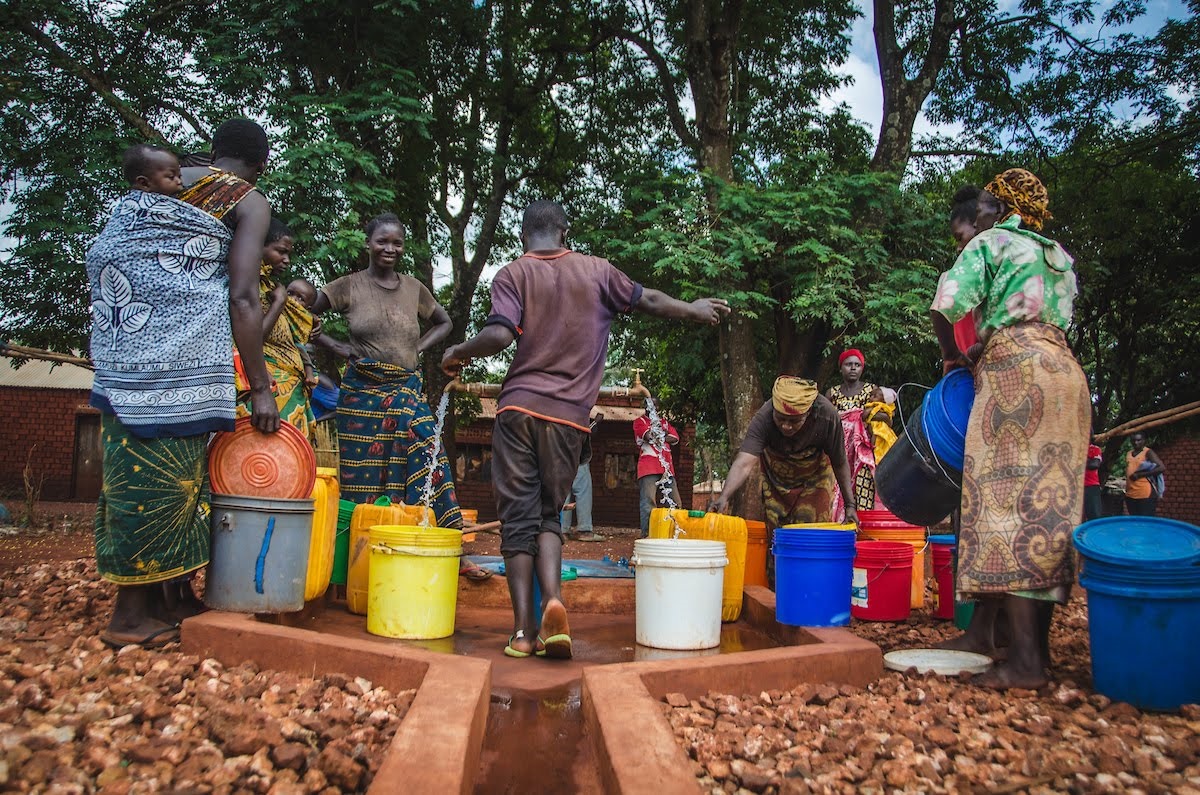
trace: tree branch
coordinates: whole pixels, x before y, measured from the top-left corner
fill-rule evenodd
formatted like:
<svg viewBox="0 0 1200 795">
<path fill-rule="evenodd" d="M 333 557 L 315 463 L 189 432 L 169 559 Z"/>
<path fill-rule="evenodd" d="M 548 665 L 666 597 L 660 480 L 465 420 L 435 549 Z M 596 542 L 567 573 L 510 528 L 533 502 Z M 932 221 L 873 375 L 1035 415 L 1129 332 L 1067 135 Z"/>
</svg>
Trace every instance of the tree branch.
<svg viewBox="0 0 1200 795">
<path fill-rule="evenodd" d="M 206 132 L 204 126 L 196 116 L 182 107 L 161 98 L 154 98 L 153 101 L 156 106 L 162 109 L 174 113 L 182 118 L 193 130 L 201 139 L 207 142 L 211 142 L 211 135 Z"/>
<path fill-rule="evenodd" d="M 915 150 L 910 153 L 910 156 L 915 158 L 936 157 L 956 156 L 979 157 L 998 157 L 1000 153 L 990 151 L 974 149 L 933 149 L 929 150 Z"/>
<path fill-rule="evenodd" d="M 635 32 L 624 28 L 614 28 L 611 32 L 618 38 L 634 45 L 642 52 L 655 68 L 660 90 L 671 124 L 677 135 L 685 146 L 692 149 L 699 149 L 699 139 L 690 128 L 679 106 L 678 89 L 674 76 L 666 59 L 650 40 Z"/>
<path fill-rule="evenodd" d="M 46 53 L 50 60 L 82 80 L 109 105 L 114 109 L 123 121 L 138 130 L 142 137 L 164 144 L 168 143 L 164 135 L 152 126 L 149 122 L 115 94 L 113 88 L 104 82 L 97 74 L 75 59 L 47 34 L 28 21 L 17 21 L 15 27 L 20 31 L 34 40 Z"/>
</svg>

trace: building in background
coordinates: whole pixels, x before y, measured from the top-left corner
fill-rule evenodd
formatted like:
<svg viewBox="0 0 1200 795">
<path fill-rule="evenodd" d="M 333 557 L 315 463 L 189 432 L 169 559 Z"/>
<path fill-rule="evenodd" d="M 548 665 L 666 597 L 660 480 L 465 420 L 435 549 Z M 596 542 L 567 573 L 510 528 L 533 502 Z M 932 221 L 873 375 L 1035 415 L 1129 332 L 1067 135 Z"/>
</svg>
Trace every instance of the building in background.
<svg viewBox="0 0 1200 795">
<path fill-rule="evenodd" d="M 101 481 L 100 413 L 88 405 L 92 382 L 92 371 L 75 365 L 29 360 L 16 367 L 14 360 L 0 356 L 0 403 L 6 416 L 0 421 L 0 496 L 7 501 L 24 498 L 26 470 L 43 500 L 95 500 L 100 493 Z"/>
<path fill-rule="evenodd" d="M 100 414 L 88 405 L 92 381 L 92 371 L 77 366 L 32 360 L 15 369 L 12 359 L 0 358 L 0 401 L 9 415 L 0 423 L 0 500 L 11 502 L 24 499 L 26 466 L 34 482 L 41 485 L 41 499 L 92 501 L 99 495 L 101 484 Z M 642 413 L 645 404 L 638 398 L 602 398 L 597 407 L 606 417 L 593 431 L 591 468 L 594 494 L 593 521 L 595 525 L 638 527 L 637 447 L 631 431 L 632 421 Z M 495 519 L 495 499 L 491 481 L 491 438 L 496 400 L 482 397 L 480 415 L 457 429 L 455 455 L 451 463 L 461 506 L 478 509 L 480 522 Z M 677 424 L 682 440 L 672 451 L 684 508 L 692 506 L 695 426 Z M 325 443 L 332 455 L 335 443 L 331 439 Z"/>
</svg>

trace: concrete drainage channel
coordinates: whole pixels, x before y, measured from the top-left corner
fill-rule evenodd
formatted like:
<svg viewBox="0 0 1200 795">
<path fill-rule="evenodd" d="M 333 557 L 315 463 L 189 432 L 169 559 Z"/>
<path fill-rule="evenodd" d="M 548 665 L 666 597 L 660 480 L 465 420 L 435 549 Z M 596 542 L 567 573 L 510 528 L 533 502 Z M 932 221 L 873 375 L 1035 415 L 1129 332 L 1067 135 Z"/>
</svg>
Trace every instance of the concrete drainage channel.
<svg viewBox="0 0 1200 795">
<path fill-rule="evenodd" d="M 368 791 L 491 793 L 545 791 L 652 793 L 699 793 L 692 762 L 679 746 L 659 704 L 668 692 L 695 699 L 711 691 L 739 694 L 790 688 L 802 682 L 867 685 L 883 672 L 880 649 L 844 629 L 802 629 L 780 625 L 774 621 L 774 594 L 764 588 L 747 586 L 742 618 L 723 627 L 721 648 L 704 652 L 663 652 L 634 645 L 633 580 L 580 580 L 564 584 L 564 597 L 570 607 L 576 658 L 570 661 L 515 660 L 502 656 L 511 621 L 505 582 L 498 577 L 485 582 L 461 584 L 454 637 L 435 641 L 401 641 L 367 635 L 362 617 L 350 615 L 339 606 L 311 609 L 287 626 L 215 611 L 187 620 L 183 627 L 183 650 L 233 664 L 251 660 L 261 667 L 313 676 L 337 672 L 364 677 L 392 690 L 418 690 Z"/>
</svg>

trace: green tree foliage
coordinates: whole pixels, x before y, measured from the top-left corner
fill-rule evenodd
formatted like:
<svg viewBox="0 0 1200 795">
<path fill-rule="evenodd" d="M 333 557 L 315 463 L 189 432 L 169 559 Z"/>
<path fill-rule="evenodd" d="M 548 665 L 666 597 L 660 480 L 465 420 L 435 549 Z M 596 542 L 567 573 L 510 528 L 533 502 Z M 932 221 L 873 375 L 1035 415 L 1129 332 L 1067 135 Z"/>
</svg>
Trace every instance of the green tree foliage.
<svg viewBox="0 0 1200 795">
<path fill-rule="evenodd" d="M 1081 290 L 1071 337 L 1072 346 L 1083 360 L 1093 386 L 1095 428 L 1104 429 L 1134 418 L 1200 399 L 1200 361 L 1193 352 L 1200 325 L 1194 298 L 1200 291 L 1200 186 L 1180 147 L 1157 146 L 1148 156 L 1132 160 L 1118 157 L 1122 147 L 1144 145 L 1139 136 L 1101 148 L 1079 147 L 1057 161 L 1058 177 L 1050 183 L 1060 239 L 1076 258 Z"/>
<path fill-rule="evenodd" d="M 89 3 L 15 0 L 0 7 L 0 178 L 0 205 L 11 204 L 3 233 L 16 241 L 9 256 L 0 258 L 0 334 L 34 346 L 64 350 L 85 348 L 88 325 L 88 293 L 82 258 L 113 200 L 123 192 L 119 156 L 124 147 L 140 139 L 160 142 L 171 135 L 195 135 L 192 114 L 178 111 L 192 82 L 177 52 L 157 31 L 163 18 L 141 3 L 101 6 Z"/>
<path fill-rule="evenodd" d="M 856 6 L 840 0 L 783 4 L 714 0 L 661 3 L 458 0 L 434 4 L 278 0 L 88 3 L 77 0 L 11 0 L 0 8 L 0 192 L 13 249 L 0 257 L 0 336 L 58 350 L 85 346 L 88 315 L 82 255 L 122 187 L 117 164 L 122 147 L 137 140 L 165 141 L 182 151 L 206 148 L 212 126 L 233 114 L 262 119 L 276 146 L 262 189 L 299 235 L 301 268 L 320 283 L 362 263 L 362 222 L 381 211 L 395 211 L 409 229 L 407 269 L 432 286 L 435 265 L 450 267 L 451 281 L 441 294 L 461 337 L 486 314 L 485 272 L 518 252 L 518 212 L 530 197 L 561 197 L 577 219 L 574 238 L 650 285 L 687 297 L 716 292 L 730 298 L 739 316 L 716 333 L 632 316 L 614 326 L 613 363 L 648 367 L 646 380 L 672 413 L 728 429 L 732 442 L 780 370 L 831 379 L 830 356 L 849 343 L 867 350 L 874 381 L 932 381 L 939 371 L 925 313 L 934 277 L 953 257 L 945 222 L 947 197 L 961 180 L 980 181 L 1007 164 L 1029 165 L 1048 181 L 1059 220 L 1051 230 L 1079 255 L 1082 290 L 1075 341 L 1097 390 L 1098 424 L 1114 422 L 1194 396 L 1195 367 L 1170 362 L 1193 329 L 1182 298 L 1195 288 L 1195 176 L 1200 161 L 1198 0 L 1188 0 L 1187 16 L 1146 37 L 1128 32 L 1145 8 L 1136 1 L 1045 0 L 1013 6 L 992 0 L 917 0 L 872 4 L 885 103 L 884 126 L 873 142 L 845 109 L 822 113 L 819 100 L 837 86 Z M 1001 152 L 918 182 L 897 181 L 913 152 L 913 126 L 922 108 L 936 120 L 963 124 L 963 140 L 937 145 L 958 152 Z M 1172 272 L 1173 281 L 1135 276 L 1149 264 Z"/>
</svg>

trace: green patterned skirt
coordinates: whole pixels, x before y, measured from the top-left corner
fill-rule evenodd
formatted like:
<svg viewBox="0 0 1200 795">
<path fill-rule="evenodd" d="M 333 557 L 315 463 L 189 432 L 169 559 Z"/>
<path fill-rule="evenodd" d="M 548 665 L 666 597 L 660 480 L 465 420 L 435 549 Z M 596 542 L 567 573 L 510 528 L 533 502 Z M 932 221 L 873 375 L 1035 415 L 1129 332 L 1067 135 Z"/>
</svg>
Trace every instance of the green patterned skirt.
<svg viewBox="0 0 1200 795">
<path fill-rule="evenodd" d="M 103 484 L 94 526 L 97 567 L 103 579 L 122 585 L 152 584 L 172 579 L 208 564 L 210 551 L 209 488 L 207 465 L 207 433 L 180 438 L 140 439 L 129 432 L 115 416 L 103 415 L 101 425 L 103 445 Z"/>
</svg>

